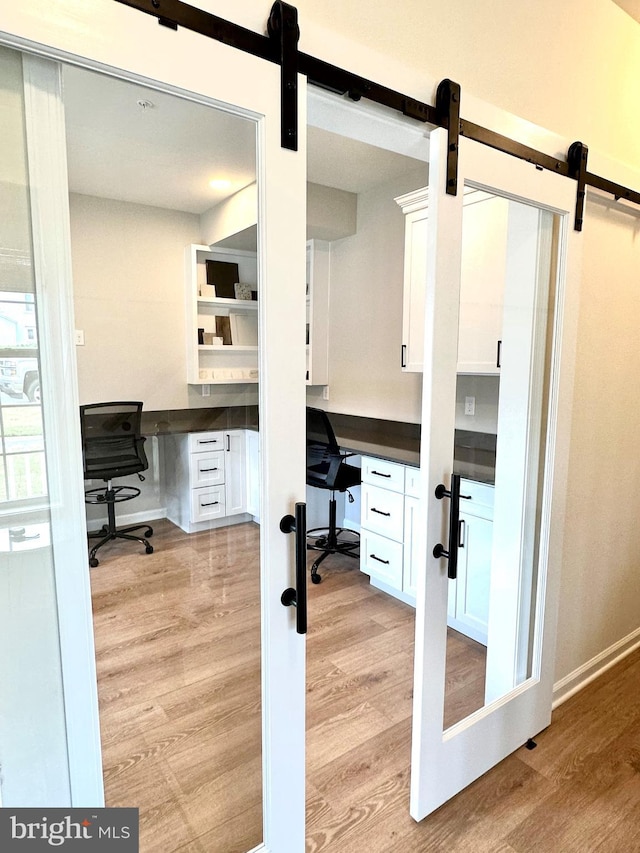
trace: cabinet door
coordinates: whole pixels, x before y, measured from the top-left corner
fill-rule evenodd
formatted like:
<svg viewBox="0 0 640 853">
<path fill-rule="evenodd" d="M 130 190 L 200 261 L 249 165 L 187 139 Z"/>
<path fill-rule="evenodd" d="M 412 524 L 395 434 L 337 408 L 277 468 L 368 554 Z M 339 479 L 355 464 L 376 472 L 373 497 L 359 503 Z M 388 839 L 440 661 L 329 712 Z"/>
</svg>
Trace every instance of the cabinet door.
<svg viewBox="0 0 640 853">
<path fill-rule="evenodd" d="M 417 581 L 419 569 L 420 550 L 419 529 L 417 522 L 419 509 L 419 499 L 414 497 L 406 496 L 404 506 L 404 544 L 403 567 L 403 583 L 402 588 L 404 592 L 415 598 L 417 590 Z"/>
<path fill-rule="evenodd" d="M 407 214 L 405 222 L 405 252 L 403 309 L 402 370 L 406 372 L 422 372 L 423 366 L 425 289 L 426 283 L 426 257 L 428 208 Z"/>
<path fill-rule="evenodd" d="M 458 368 L 458 373 L 498 374 L 500 370 L 502 330 L 503 297 L 507 250 L 507 235 L 508 201 L 478 190 L 465 194 L 463 212 L 463 244 L 460 286 Z"/>
<path fill-rule="evenodd" d="M 452 602 L 454 610 L 449 616 L 448 624 L 455 629 L 486 646 L 487 641 L 493 524 L 491 520 L 461 512 L 458 557 L 458 578 L 449 582 L 453 589 Z"/>
<path fill-rule="evenodd" d="M 252 515 L 256 521 L 260 521 L 260 496 L 259 479 L 260 463 L 259 432 L 252 430 L 246 430 L 246 481 L 247 485 L 246 494 L 246 512 Z"/>
<path fill-rule="evenodd" d="M 226 512 L 227 516 L 246 512 L 246 458 L 244 431 L 240 430 L 225 432 L 225 492 Z"/>
</svg>

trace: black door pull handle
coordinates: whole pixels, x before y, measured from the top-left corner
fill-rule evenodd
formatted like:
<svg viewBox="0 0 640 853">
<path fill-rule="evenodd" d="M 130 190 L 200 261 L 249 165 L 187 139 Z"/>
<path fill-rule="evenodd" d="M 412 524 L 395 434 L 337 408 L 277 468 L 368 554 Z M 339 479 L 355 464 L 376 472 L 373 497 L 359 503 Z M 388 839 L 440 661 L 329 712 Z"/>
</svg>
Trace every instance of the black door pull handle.
<svg viewBox="0 0 640 853">
<path fill-rule="evenodd" d="M 389 565 L 390 560 L 385 560 L 378 557 L 374 554 L 371 554 L 370 557 L 371 558 L 375 560 L 384 564 Z"/>
<path fill-rule="evenodd" d="M 295 563 L 296 587 L 285 589 L 281 597 L 281 603 L 285 606 L 296 606 L 296 629 L 298 634 L 307 634 L 307 597 L 306 574 L 306 503 L 300 502 L 295 504 L 295 516 L 285 515 L 280 522 L 280 530 L 284 533 L 295 533 Z"/>
<path fill-rule="evenodd" d="M 443 557 L 448 560 L 448 579 L 456 579 L 457 574 L 459 523 L 460 475 L 451 474 L 451 486 L 448 491 L 442 483 L 435 488 L 435 497 L 440 500 L 446 497 L 450 498 L 449 514 L 449 524 L 448 551 L 440 542 L 433 548 L 433 556 L 437 559 Z"/>
<path fill-rule="evenodd" d="M 372 506 L 371 511 L 386 517 L 390 517 L 391 513 L 378 510 L 378 509 L 373 507 Z"/>
</svg>

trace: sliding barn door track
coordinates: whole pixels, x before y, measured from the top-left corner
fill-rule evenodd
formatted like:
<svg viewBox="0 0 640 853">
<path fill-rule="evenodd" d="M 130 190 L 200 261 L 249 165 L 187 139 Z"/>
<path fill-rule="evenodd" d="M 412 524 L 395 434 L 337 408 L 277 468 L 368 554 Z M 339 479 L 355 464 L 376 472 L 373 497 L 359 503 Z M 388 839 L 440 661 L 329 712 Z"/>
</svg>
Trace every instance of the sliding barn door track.
<svg viewBox="0 0 640 853">
<path fill-rule="evenodd" d="M 574 229 L 582 231 L 586 185 L 640 206 L 640 193 L 587 171 L 588 146 L 577 141 L 570 146 L 566 160 L 560 160 L 460 117 L 461 86 L 450 80 L 443 80 L 438 87 L 435 106 L 424 103 L 298 50 L 299 32 L 297 8 L 279 0 L 273 4 L 268 21 L 267 35 L 262 35 L 178 0 L 114 0 L 157 18 L 160 24 L 175 30 L 182 27 L 276 64 L 281 67 L 281 147 L 296 151 L 298 144 L 297 75 L 302 73 L 311 84 L 356 101 L 364 98 L 395 110 L 418 121 L 448 129 L 447 194 L 457 195 L 458 143 L 460 135 L 530 163 L 540 170 L 548 170 L 577 181 L 577 192 Z"/>
</svg>

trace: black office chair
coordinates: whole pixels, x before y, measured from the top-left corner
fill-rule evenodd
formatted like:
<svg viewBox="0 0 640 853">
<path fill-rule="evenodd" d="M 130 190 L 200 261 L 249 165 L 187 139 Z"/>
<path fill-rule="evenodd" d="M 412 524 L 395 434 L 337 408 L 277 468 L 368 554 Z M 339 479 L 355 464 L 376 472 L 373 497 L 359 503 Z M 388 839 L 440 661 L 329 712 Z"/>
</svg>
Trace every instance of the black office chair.
<svg viewBox="0 0 640 853">
<path fill-rule="evenodd" d="M 106 543 L 119 538 L 137 541 L 145 545 L 146 554 L 153 553 L 153 548 L 147 540 L 154 532 L 148 524 L 140 524 L 117 529 L 115 519 L 115 504 L 132 499 L 140 494 L 140 489 L 132 486 L 113 486 L 112 479 L 138 473 L 139 480 L 145 480 L 141 473 L 149 467 L 144 448 L 145 437 L 141 436 L 141 422 L 142 402 L 109 402 L 80 406 L 80 412 L 84 474 L 85 480 L 102 479 L 107 483 L 106 487 L 90 489 L 85 494 L 85 502 L 89 504 L 107 505 L 108 523 L 99 530 L 88 534 L 89 539 L 101 537 L 100 541 L 90 549 L 89 563 L 92 568 L 100 565 L 95 553 Z M 146 527 L 145 537 L 130 534 Z"/>
<path fill-rule="evenodd" d="M 321 577 L 318 573 L 318 566 L 331 554 L 343 554 L 355 558 L 359 558 L 360 533 L 344 528 L 336 528 L 336 492 L 346 492 L 361 482 L 361 468 L 347 464 L 344 460 L 350 455 L 341 452 L 328 416 L 323 410 L 307 407 L 307 472 L 306 481 L 307 485 L 331 491 L 329 507 L 329 525 L 325 528 L 317 528 L 307 531 L 307 549 L 322 551 L 311 567 L 311 581 L 316 584 L 321 582 Z M 349 499 L 353 502 L 353 498 L 349 492 Z"/>
</svg>

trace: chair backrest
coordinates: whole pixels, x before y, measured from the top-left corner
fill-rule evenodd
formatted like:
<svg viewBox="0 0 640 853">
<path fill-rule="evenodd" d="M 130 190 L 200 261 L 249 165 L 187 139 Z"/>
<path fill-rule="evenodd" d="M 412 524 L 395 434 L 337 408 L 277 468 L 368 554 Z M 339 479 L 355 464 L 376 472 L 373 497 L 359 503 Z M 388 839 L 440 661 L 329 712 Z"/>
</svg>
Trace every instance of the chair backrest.
<svg viewBox="0 0 640 853">
<path fill-rule="evenodd" d="M 146 439 L 141 435 L 141 416 L 143 404 L 139 402 L 121 402 L 117 401 L 84 405 L 80 407 L 80 412 L 84 473 L 85 479 L 109 479 L 141 472 L 149 467 L 143 446 Z"/>
<path fill-rule="evenodd" d="M 327 413 L 323 410 L 311 407 L 307 407 L 306 412 L 306 432 L 307 448 L 315 446 L 322 447 L 329 450 L 332 453 L 340 454 L 340 449 Z"/>
<path fill-rule="evenodd" d="M 306 450 L 307 484 L 323 488 L 333 488 L 343 459 L 334 432 L 327 414 L 323 410 L 307 407 L 306 414 Z"/>
</svg>

